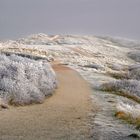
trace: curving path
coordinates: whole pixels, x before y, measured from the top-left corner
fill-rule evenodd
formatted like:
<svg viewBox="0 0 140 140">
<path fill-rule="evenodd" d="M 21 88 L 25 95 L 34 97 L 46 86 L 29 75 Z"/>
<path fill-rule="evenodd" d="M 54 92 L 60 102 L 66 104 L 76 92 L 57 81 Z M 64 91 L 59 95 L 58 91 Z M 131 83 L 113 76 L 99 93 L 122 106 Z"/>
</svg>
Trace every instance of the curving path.
<svg viewBox="0 0 140 140">
<path fill-rule="evenodd" d="M 0 140 L 56 140 L 86 140 L 90 139 L 90 117 L 88 116 L 91 112 L 92 108 L 92 104 L 89 97 L 91 91 L 88 84 L 81 78 L 78 73 L 69 68 L 63 66 L 57 65 L 53 65 L 54 68 L 58 76 L 59 83 L 59 87 L 54 95 L 46 100 L 44 104 L 26 106 L 22 107 L 12 107 L 8 110 L 4 110 L 0 111 Z"/>
</svg>

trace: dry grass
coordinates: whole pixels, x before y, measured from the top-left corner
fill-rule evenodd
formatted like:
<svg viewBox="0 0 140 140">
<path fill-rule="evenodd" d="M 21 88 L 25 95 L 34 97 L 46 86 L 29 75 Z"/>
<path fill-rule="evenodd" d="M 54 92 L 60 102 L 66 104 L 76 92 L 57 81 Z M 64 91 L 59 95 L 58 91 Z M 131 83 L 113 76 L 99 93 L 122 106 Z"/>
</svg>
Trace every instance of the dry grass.
<svg viewBox="0 0 140 140">
<path fill-rule="evenodd" d="M 46 57 L 48 53 L 46 52 L 48 51 L 40 50 L 33 48 L 34 49 L 29 48 L 15 47 L 10 47 L 8 48 L 2 48 L 0 51 L 6 53 L 4 52 L 11 53 L 9 52 L 13 53 L 11 52 L 15 53 L 19 53 L 20 55 L 20 53 L 25 54 L 34 55 L 38 55 L 44 57 Z"/>
<path fill-rule="evenodd" d="M 115 81 L 107 83 L 102 84 L 99 88 L 100 88 L 100 90 L 109 92 L 113 94 L 116 94 L 120 96 L 124 96 L 125 97 L 133 100 L 139 103 L 140 103 L 140 82 L 136 80 L 119 80 Z"/>
<path fill-rule="evenodd" d="M 106 73 L 110 76 L 113 77 L 117 80 L 102 84 L 99 88 L 100 88 L 100 90 L 106 91 L 110 93 L 125 97 L 134 101 L 138 103 L 139 104 L 140 102 L 140 68 L 138 67 L 136 67 L 137 65 L 135 67 L 127 70 L 128 71 L 114 72 L 115 73 L 110 72 Z M 116 107 L 116 112 L 115 116 L 128 122 L 129 123 L 136 125 L 137 128 L 140 128 L 140 105 L 135 105 L 131 105 L 127 103 L 118 103 Z"/>
<path fill-rule="evenodd" d="M 116 79 L 128 79 L 128 75 L 127 72 L 107 72 L 107 76 L 108 75 Z"/>
<path fill-rule="evenodd" d="M 133 105 L 127 104 L 120 102 L 122 103 L 117 104 L 116 109 L 117 110 L 115 116 L 119 118 L 120 119 L 122 119 L 132 124 L 135 124 L 137 127 L 138 129 L 140 126 L 140 105 Z"/>
</svg>

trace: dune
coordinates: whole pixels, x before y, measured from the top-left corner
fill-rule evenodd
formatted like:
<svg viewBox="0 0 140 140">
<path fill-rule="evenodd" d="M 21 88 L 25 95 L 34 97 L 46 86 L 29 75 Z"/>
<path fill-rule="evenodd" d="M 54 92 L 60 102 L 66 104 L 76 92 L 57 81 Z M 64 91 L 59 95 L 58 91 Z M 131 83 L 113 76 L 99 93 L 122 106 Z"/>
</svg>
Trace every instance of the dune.
<svg viewBox="0 0 140 140">
<path fill-rule="evenodd" d="M 90 139 L 100 139 L 109 140 L 128 139 L 134 137 L 140 137 L 140 131 L 137 131 L 134 124 L 133 125 L 121 119 L 116 118 L 117 105 L 123 102 L 126 106 L 122 106 L 127 108 L 127 104 L 132 105 L 132 108 L 140 104 L 133 99 L 127 97 L 134 97 L 128 95 L 139 95 L 139 64 L 138 60 L 140 56 L 139 54 L 140 48 L 139 50 L 140 45 L 139 41 L 133 41 L 119 38 L 109 37 L 70 35 L 55 35 L 36 34 L 13 41 L 9 40 L 5 42 L 0 42 L 0 49 L 2 54 L 6 54 L 8 56 L 12 55 L 12 54 L 31 59 L 35 61 L 47 61 L 52 64 L 57 74 L 59 82 L 58 88 L 51 98 L 48 98 L 42 105 L 34 105 L 16 108 L 12 107 L 7 111 L 2 110 L 0 113 L 0 125 L 1 129 L 0 134 L 3 139 L 53 139 L 68 139 L 73 140 L 82 139 L 86 140 Z M 116 84 L 116 91 L 104 91 L 100 88 L 106 83 L 113 83 L 112 82 Z M 125 90 L 125 96 L 118 94 L 117 89 Z M 120 83 L 118 87 L 118 82 L 126 79 L 127 82 Z M 76 72 L 62 65 L 68 66 L 77 71 Z M 89 85 L 85 82 L 86 80 L 93 89 L 90 91 Z M 89 100 L 93 101 L 93 107 Z M 79 74 L 85 79 L 85 81 L 81 78 Z M 135 83 L 130 81 L 135 79 Z M 92 134 L 89 134 L 89 128 Z M 90 112 L 90 117 L 87 116 Z M 19 88 L 19 93 L 21 93 Z"/>
<path fill-rule="evenodd" d="M 91 101 L 89 97 L 91 91 L 89 85 L 81 77 L 78 73 L 71 69 L 61 65 L 55 64 L 53 67 L 58 77 L 59 87 L 54 95 L 46 100 L 44 104 L 16 107 L 12 107 L 8 110 L 4 110 L 0 111 L 0 139 L 7 140 L 34 140 L 51 140 L 49 139 L 55 140 L 59 139 L 60 140 L 86 140 L 90 139 L 90 130 L 89 123 L 90 119 L 89 115 L 92 109 L 92 105 Z"/>
</svg>

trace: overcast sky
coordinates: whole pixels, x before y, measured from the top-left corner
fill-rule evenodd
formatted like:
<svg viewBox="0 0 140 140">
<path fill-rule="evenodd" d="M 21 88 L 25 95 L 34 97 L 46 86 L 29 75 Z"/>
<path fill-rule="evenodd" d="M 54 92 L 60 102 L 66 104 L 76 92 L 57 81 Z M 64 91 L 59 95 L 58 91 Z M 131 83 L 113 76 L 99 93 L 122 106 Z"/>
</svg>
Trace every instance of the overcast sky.
<svg viewBox="0 0 140 140">
<path fill-rule="evenodd" d="M 135 39 L 140 40 L 140 0 L 0 0 L 0 39 L 8 39 L 19 38 L 31 34 L 38 33 L 42 32 L 48 34 L 71 34 L 104 35 L 109 35 Z"/>
</svg>

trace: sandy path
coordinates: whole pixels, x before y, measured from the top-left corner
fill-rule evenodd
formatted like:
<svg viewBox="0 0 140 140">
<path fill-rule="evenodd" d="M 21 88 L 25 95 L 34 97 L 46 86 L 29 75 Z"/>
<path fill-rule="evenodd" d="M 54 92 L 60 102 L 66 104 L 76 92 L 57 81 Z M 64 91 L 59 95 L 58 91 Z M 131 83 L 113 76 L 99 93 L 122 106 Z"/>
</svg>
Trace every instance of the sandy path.
<svg viewBox="0 0 140 140">
<path fill-rule="evenodd" d="M 8 110 L 4 110 L 0 111 L 0 140 L 88 140 L 89 132 L 89 126 L 87 125 L 89 122 L 88 115 L 92 109 L 90 99 L 89 100 L 90 89 L 85 81 L 74 71 L 68 68 L 61 66 L 53 66 L 58 76 L 59 83 L 59 87 L 54 95 L 46 100 L 45 103 L 38 105 L 34 105 L 22 107 L 13 107 Z"/>
</svg>

